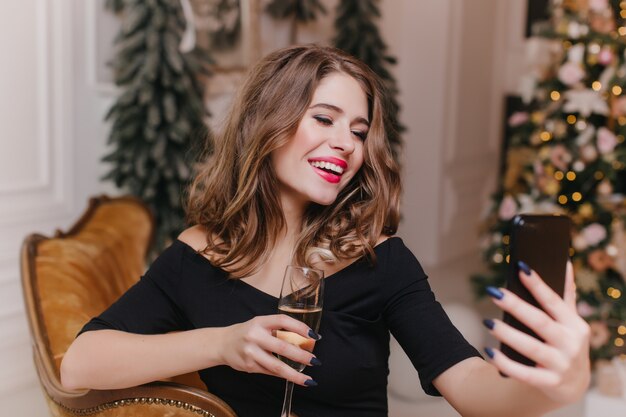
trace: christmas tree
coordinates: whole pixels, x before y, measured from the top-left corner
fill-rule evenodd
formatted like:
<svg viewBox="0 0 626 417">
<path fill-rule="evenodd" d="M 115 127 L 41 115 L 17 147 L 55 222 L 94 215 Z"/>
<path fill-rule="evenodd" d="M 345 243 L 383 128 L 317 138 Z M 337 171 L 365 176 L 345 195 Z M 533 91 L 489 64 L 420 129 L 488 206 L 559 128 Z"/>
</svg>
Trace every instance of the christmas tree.
<svg viewBox="0 0 626 417">
<path fill-rule="evenodd" d="M 117 53 L 113 62 L 115 83 L 122 91 L 105 118 L 113 122 L 108 141 L 115 149 L 102 159 L 113 166 L 104 179 L 114 181 L 117 187 L 124 188 L 144 201 L 153 209 L 157 223 L 156 250 L 179 234 L 184 225 L 184 214 L 182 206 L 182 194 L 190 178 L 192 159 L 188 152 L 198 142 L 204 140 L 208 133 L 203 118 L 208 115 L 203 103 L 203 89 L 197 77 L 202 73 L 209 74 L 205 65 L 211 62 L 206 52 L 194 50 L 188 53 L 182 53 L 179 46 L 187 23 L 179 0 L 109 0 L 108 5 L 115 12 L 121 12 L 122 26 L 116 41 Z"/>
<path fill-rule="evenodd" d="M 523 109 L 512 114 L 508 120 L 506 171 L 496 194 L 485 225 L 484 256 L 490 272 L 472 277 L 477 292 L 482 293 L 486 285 L 504 286 L 508 263 L 510 220 L 517 213 L 562 213 L 571 216 L 573 225 L 570 255 L 574 266 L 578 293 L 577 311 L 591 324 L 592 359 L 610 358 L 625 353 L 626 329 L 626 241 L 624 230 L 624 208 L 626 149 L 624 138 L 626 134 L 626 2 L 603 0 L 560 0 L 550 4 L 550 20 L 535 26 L 535 38 L 530 41 L 532 69 L 522 82 Z"/>
<path fill-rule="evenodd" d="M 401 145 L 400 132 L 404 131 L 404 127 L 400 123 L 398 118 L 399 106 L 396 97 L 398 93 L 396 82 L 387 67 L 396 63 L 396 59 L 387 54 L 387 46 L 383 41 L 375 22 L 381 15 L 376 0 L 341 0 L 337 7 L 337 14 L 335 22 L 336 36 L 333 43 L 337 48 L 341 49 L 365 62 L 368 66 L 384 80 L 390 93 L 389 101 L 386 105 L 390 116 L 390 121 L 387 130 L 393 153 L 396 160 Z"/>
</svg>

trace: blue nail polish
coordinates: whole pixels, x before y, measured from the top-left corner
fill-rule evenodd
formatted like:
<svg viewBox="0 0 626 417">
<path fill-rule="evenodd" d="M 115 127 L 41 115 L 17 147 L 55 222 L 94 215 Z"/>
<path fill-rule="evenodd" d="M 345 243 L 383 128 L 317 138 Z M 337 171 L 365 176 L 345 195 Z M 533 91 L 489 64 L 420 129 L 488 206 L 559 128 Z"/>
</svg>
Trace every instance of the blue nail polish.
<svg viewBox="0 0 626 417">
<path fill-rule="evenodd" d="M 494 328 L 495 324 L 493 320 L 489 319 L 484 319 L 483 322 L 484 326 L 491 330 Z"/>
<path fill-rule="evenodd" d="M 518 267 L 528 276 L 530 276 L 531 272 L 531 270 L 529 266 L 525 263 L 522 261 L 518 261 Z"/>
<path fill-rule="evenodd" d="M 492 348 L 488 347 L 485 347 L 484 350 L 488 357 L 492 359 L 494 358 L 495 353 Z"/>
<path fill-rule="evenodd" d="M 488 295 L 499 300 L 503 298 L 504 297 L 504 293 L 497 288 L 492 286 L 487 286 L 485 289 Z"/>
<path fill-rule="evenodd" d="M 304 382 L 304 384 L 305 386 L 310 387 L 314 387 L 318 385 L 317 382 L 312 379 L 309 379 Z"/>
<path fill-rule="evenodd" d="M 322 362 L 318 359 L 319 358 L 313 357 L 310 362 L 311 365 L 317 366 L 321 366 L 322 364 Z"/>
<path fill-rule="evenodd" d="M 308 333 L 309 337 L 317 341 L 321 339 L 321 335 L 318 334 L 311 329 L 310 329 Z"/>
</svg>

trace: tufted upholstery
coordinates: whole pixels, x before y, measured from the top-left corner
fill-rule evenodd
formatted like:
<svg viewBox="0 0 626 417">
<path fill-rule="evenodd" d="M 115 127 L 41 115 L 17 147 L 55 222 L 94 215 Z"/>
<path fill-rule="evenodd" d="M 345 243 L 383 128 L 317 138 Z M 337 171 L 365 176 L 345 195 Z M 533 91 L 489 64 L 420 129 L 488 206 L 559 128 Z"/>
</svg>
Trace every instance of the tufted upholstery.
<svg viewBox="0 0 626 417">
<path fill-rule="evenodd" d="M 205 391 L 197 373 L 186 375 L 167 382 L 158 382 L 128 389 L 67 391 L 60 384 L 60 364 L 64 354 L 78 332 L 89 319 L 103 311 L 141 276 L 145 268 L 145 259 L 150 247 L 154 225 L 151 213 L 140 201 L 130 197 L 109 198 L 104 196 L 92 199 L 86 212 L 67 233 L 57 232 L 53 239 L 33 233 L 24 240 L 21 256 L 23 290 L 32 340 L 34 361 L 52 416 L 96 415 L 101 416 L 193 416 L 236 417 L 231 408 L 218 398 Z"/>
</svg>

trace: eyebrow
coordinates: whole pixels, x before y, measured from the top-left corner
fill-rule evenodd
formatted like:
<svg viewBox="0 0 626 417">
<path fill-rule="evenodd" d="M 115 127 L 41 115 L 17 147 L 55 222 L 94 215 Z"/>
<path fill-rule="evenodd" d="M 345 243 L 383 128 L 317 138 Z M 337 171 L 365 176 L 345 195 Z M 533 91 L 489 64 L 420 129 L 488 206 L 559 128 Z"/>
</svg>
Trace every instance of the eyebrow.
<svg viewBox="0 0 626 417">
<path fill-rule="evenodd" d="M 334 111 L 338 113 L 342 114 L 346 113 L 341 108 L 331 104 L 325 103 L 318 103 L 313 105 L 308 109 L 319 108 L 323 108 Z M 357 122 L 362 123 L 368 126 L 369 128 L 370 124 L 369 122 L 366 118 L 360 117 L 358 117 L 354 119 Z"/>
</svg>

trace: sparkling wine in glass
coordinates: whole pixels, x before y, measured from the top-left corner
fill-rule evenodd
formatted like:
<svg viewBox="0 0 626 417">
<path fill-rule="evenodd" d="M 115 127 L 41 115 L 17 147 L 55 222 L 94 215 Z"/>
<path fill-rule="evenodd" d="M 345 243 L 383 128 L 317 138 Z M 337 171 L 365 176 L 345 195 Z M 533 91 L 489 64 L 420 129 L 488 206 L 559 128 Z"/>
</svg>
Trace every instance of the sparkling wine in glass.
<svg viewBox="0 0 626 417">
<path fill-rule="evenodd" d="M 320 270 L 304 267 L 289 265 L 286 269 L 281 290 L 278 306 L 279 313 L 288 315 L 308 325 L 313 331 L 318 332 L 322 311 L 323 302 L 324 272 Z M 277 337 L 311 352 L 315 344 L 314 340 L 289 331 L 278 330 Z M 293 382 L 287 381 L 285 395 L 281 417 L 290 417 Z M 304 369 L 305 365 L 280 356 L 278 358 L 299 372 Z"/>
</svg>

